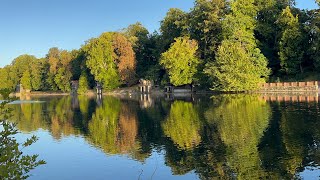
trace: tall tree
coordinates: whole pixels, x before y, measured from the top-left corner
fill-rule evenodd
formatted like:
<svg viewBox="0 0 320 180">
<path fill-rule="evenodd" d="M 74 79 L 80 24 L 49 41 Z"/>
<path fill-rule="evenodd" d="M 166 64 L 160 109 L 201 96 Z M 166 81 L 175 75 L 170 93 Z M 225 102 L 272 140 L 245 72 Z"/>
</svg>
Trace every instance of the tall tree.
<svg viewBox="0 0 320 180">
<path fill-rule="evenodd" d="M 56 47 L 52 47 L 54 48 L 50 48 L 48 54 L 47 53 L 46 58 L 49 64 L 49 70 L 48 75 L 47 82 L 50 87 L 49 89 L 52 90 L 58 90 L 58 87 L 56 83 L 55 82 L 55 76 L 58 70 L 59 64 L 59 58 L 60 50 Z"/>
<path fill-rule="evenodd" d="M 303 72 L 303 68 L 302 66 L 304 50 L 303 49 L 303 36 L 300 29 L 300 25 L 298 20 L 298 16 L 295 17 L 291 12 L 290 8 L 288 5 L 283 11 L 278 21 L 278 22 L 281 26 L 282 31 L 282 36 L 280 40 L 280 45 L 279 52 L 281 69 L 287 74 L 295 74 L 300 71 L 301 73 Z"/>
<path fill-rule="evenodd" d="M 268 66 L 273 70 L 273 74 L 277 74 L 280 68 L 279 53 L 278 55 L 279 49 L 279 41 L 281 37 L 282 31 L 277 21 L 281 15 L 283 9 L 289 6 L 293 6 L 296 2 L 293 0 L 267 0 L 269 1 L 261 0 L 256 0 L 255 2 L 257 6 L 258 13 L 257 14 L 257 25 L 255 29 L 255 36 L 258 41 L 258 46 L 261 50 L 261 52 L 265 55 L 268 60 L 269 64 Z"/>
<path fill-rule="evenodd" d="M 71 82 L 72 75 L 71 70 L 71 66 L 70 62 L 72 61 L 72 57 L 71 53 L 65 50 L 64 50 L 59 53 L 59 62 L 56 74 L 54 80 L 59 89 L 65 92 L 67 92 L 71 91 L 70 80 Z"/>
<path fill-rule="evenodd" d="M 114 33 L 113 36 L 112 44 L 114 53 L 114 61 L 116 62 L 121 80 L 126 84 L 130 86 L 134 84 L 136 81 L 135 73 L 136 63 L 135 54 L 133 50 L 132 45 L 127 39 L 126 37 L 119 33 Z"/>
<path fill-rule="evenodd" d="M 174 8 L 170 8 L 165 17 L 160 23 L 160 30 L 162 37 L 162 48 L 161 52 L 162 52 L 166 51 L 175 40 L 175 38 L 177 38 L 188 34 L 187 31 L 187 13 L 183 11 L 180 9 Z"/>
<path fill-rule="evenodd" d="M 31 77 L 30 72 L 31 71 L 27 70 L 23 73 L 23 75 L 21 79 L 21 83 L 24 89 L 28 90 L 32 90 Z"/>
<path fill-rule="evenodd" d="M 113 55 L 113 49 L 112 45 L 113 33 L 107 32 L 109 33 L 103 33 L 99 38 L 95 38 L 88 41 L 83 47 L 83 49 L 86 54 L 87 59 L 86 62 L 87 67 L 90 69 L 91 74 L 93 74 L 95 78 L 95 80 L 103 84 L 103 87 L 107 89 L 113 89 L 119 86 L 120 84 L 120 77 L 117 68 L 117 66 L 114 60 Z"/>
<path fill-rule="evenodd" d="M 196 75 L 197 79 L 197 83 L 201 84 L 202 88 L 206 88 L 210 87 L 210 83 L 208 81 L 208 77 L 203 71 L 206 63 L 214 61 L 215 57 L 218 47 L 221 43 L 222 39 L 222 20 L 225 16 L 227 12 L 228 8 L 228 4 L 226 0 L 196 0 L 195 5 L 191 11 L 188 15 L 188 22 L 189 28 L 188 28 L 191 38 L 197 40 L 199 44 L 199 56 L 201 60 Z"/>
<path fill-rule="evenodd" d="M 88 77 L 85 71 L 81 74 L 79 81 L 78 95 L 79 94 L 86 94 L 88 92 L 89 86 Z"/>
<path fill-rule="evenodd" d="M 30 67 L 33 63 L 33 62 L 37 60 L 38 59 L 34 56 L 26 54 L 22 55 L 21 55 L 14 59 L 11 65 L 10 69 L 9 76 L 13 84 L 14 89 L 18 84 L 19 84 L 24 72 L 30 69 Z"/>
<path fill-rule="evenodd" d="M 227 15 L 223 23 L 223 31 L 224 39 L 218 50 L 216 60 L 215 62 L 208 63 L 205 72 L 210 76 L 213 83 L 213 89 L 223 91 L 243 91 L 256 89 L 259 87 L 259 83 L 265 82 L 265 77 L 269 76 L 269 70 L 267 67 L 267 60 L 260 50 L 257 46 L 255 37 L 254 36 L 254 31 L 256 20 L 257 10 L 253 0 L 238 0 L 236 1 L 232 1 L 231 6 L 231 13 Z"/>
<path fill-rule="evenodd" d="M 160 46 L 159 36 L 157 33 L 149 34 L 148 30 L 139 22 L 136 23 L 131 25 L 130 25 L 126 28 L 122 30 L 122 32 L 127 38 L 131 43 L 136 56 L 136 73 L 139 78 L 146 78 L 154 80 L 156 80 L 158 75 L 159 75 L 158 69 L 155 71 L 153 70 L 159 67 L 157 66 L 160 55 L 160 50 L 159 52 Z"/>
<path fill-rule="evenodd" d="M 32 65 L 31 70 L 30 68 L 31 78 L 32 90 L 45 90 L 46 88 L 46 78 L 49 67 L 49 65 L 46 60 L 45 58 L 41 58 L 43 59 L 36 60 Z"/>
<path fill-rule="evenodd" d="M 169 75 L 170 81 L 173 85 L 178 86 L 187 84 L 191 84 L 194 79 L 194 75 L 196 72 L 199 61 L 198 57 L 196 56 L 196 52 L 198 48 L 198 44 L 195 40 L 191 40 L 187 37 L 180 37 L 175 39 L 175 41 L 171 46 L 168 51 L 164 52 L 161 56 L 160 64 L 164 66 L 164 67 L 167 71 Z"/>
<path fill-rule="evenodd" d="M 310 48 L 308 54 L 309 52 L 310 57 L 313 62 L 314 65 L 319 72 L 320 68 L 320 9 L 316 9 L 308 12 L 310 20 L 309 20 L 307 28 L 308 28 L 308 33 L 310 41 Z"/>
<path fill-rule="evenodd" d="M 15 90 L 13 89 L 17 86 L 16 85 L 12 80 L 10 76 L 10 74 L 11 66 L 5 66 L 4 68 L 0 68 L 0 89 L 6 89 Z"/>
<path fill-rule="evenodd" d="M 191 37 L 199 42 L 200 57 L 206 62 L 214 60 L 215 54 L 222 40 L 222 20 L 227 12 L 227 4 L 226 0 L 196 0 L 195 5 L 189 14 L 188 20 L 190 25 L 189 29 Z"/>
</svg>

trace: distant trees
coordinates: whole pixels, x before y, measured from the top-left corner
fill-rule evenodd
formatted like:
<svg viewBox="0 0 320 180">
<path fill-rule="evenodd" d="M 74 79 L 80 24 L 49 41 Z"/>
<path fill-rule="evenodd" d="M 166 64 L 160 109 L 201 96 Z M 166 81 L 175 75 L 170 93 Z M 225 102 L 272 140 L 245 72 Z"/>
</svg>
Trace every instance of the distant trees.
<svg viewBox="0 0 320 180">
<path fill-rule="evenodd" d="M 319 72 L 320 62 L 320 22 L 319 9 L 309 10 L 296 9 L 294 0 L 251 0 L 247 1 L 239 0 L 195 0 L 194 7 L 188 12 L 175 8 L 171 8 L 161 22 L 159 30 L 151 33 L 139 22 L 132 24 L 118 32 L 106 32 L 97 37 L 88 40 L 80 49 L 69 51 L 60 49 L 56 47 L 50 49 L 45 58 L 39 59 L 29 55 L 23 55 L 16 58 L 11 65 L 0 69 L 0 87 L 14 89 L 20 82 L 23 74 L 28 68 L 30 73 L 32 90 L 48 90 L 70 92 L 70 80 L 79 80 L 83 71 L 87 74 L 89 88 L 93 88 L 97 82 L 103 84 L 104 88 L 111 90 L 124 85 L 129 86 L 136 84 L 140 78 L 153 80 L 157 85 L 164 85 L 170 82 L 179 85 L 193 83 L 200 85 L 204 89 L 210 88 L 221 91 L 244 91 L 258 88 L 258 84 L 266 81 L 285 80 L 301 80 L 309 74 Z M 188 37 L 198 44 L 196 50 L 188 50 L 189 46 L 183 46 L 174 40 L 182 37 Z M 317 74 L 308 79 L 318 80 Z M 180 62 L 169 68 L 171 62 Z M 196 60 L 196 65 L 187 63 Z M 174 53 L 173 47 L 178 53 Z"/>
<path fill-rule="evenodd" d="M 160 61 L 160 64 L 163 65 L 169 75 L 170 81 L 173 85 L 178 86 L 187 84 L 191 84 L 194 78 L 195 77 L 193 77 L 196 72 L 199 61 L 198 57 L 196 56 L 196 52 L 198 48 L 198 44 L 195 40 L 191 40 L 187 37 L 179 37 L 181 38 L 176 38 L 174 43 L 171 46 L 168 51 L 162 53 Z"/>
</svg>

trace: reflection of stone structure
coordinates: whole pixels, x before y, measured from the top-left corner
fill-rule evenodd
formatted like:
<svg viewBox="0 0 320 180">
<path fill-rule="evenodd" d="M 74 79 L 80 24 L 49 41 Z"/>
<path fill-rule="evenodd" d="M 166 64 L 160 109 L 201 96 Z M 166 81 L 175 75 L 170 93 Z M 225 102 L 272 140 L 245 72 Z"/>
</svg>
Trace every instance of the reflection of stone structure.
<svg viewBox="0 0 320 180">
<path fill-rule="evenodd" d="M 140 107 L 143 108 L 147 108 L 152 107 L 153 103 L 154 102 L 149 94 L 141 94 L 140 99 Z"/>
<path fill-rule="evenodd" d="M 309 102 L 319 102 L 320 100 L 318 95 L 317 93 L 315 94 L 301 94 L 303 95 L 297 94 L 265 94 L 261 95 L 261 98 L 266 101 L 273 102 Z"/>
<path fill-rule="evenodd" d="M 319 86 L 320 82 L 316 81 L 311 81 L 309 82 L 286 82 L 272 83 L 268 83 L 262 84 L 260 91 L 267 92 L 291 92 L 304 91 L 302 92 L 309 91 L 319 91 Z"/>
<path fill-rule="evenodd" d="M 77 93 L 79 86 L 79 81 L 71 81 L 72 94 L 73 93 Z"/>
<path fill-rule="evenodd" d="M 23 88 L 22 84 L 18 84 L 16 87 L 16 93 L 20 93 L 23 92 Z"/>
<path fill-rule="evenodd" d="M 28 89 L 24 89 L 22 85 L 23 84 L 18 84 L 16 87 L 16 93 L 20 93 L 20 94 L 25 93 L 29 93 L 32 91 Z"/>
<path fill-rule="evenodd" d="M 97 94 L 102 94 L 102 84 L 98 82 L 96 84 L 96 88 Z"/>
<path fill-rule="evenodd" d="M 146 94 L 150 93 L 153 85 L 153 82 L 149 80 L 140 79 L 139 81 L 140 83 L 139 88 L 141 93 L 145 93 Z"/>
</svg>

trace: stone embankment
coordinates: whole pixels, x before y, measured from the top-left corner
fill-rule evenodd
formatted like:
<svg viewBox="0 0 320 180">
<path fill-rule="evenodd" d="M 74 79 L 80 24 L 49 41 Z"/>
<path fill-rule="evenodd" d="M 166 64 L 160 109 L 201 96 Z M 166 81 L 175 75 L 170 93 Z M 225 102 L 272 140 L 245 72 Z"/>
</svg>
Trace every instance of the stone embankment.
<svg viewBox="0 0 320 180">
<path fill-rule="evenodd" d="M 270 83 L 266 83 L 262 85 L 260 91 L 263 92 L 318 92 L 319 90 L 320 81 L 311 81 L 307 82 L 288 82 Z"/>
</svg>

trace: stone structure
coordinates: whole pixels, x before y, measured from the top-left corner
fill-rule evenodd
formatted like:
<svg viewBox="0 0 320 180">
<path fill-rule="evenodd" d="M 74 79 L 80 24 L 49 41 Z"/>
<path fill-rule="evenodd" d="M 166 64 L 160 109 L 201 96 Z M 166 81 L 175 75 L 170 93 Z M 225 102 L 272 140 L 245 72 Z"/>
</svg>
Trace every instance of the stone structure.
<svg viewBox="0 0 320 180">
<path fill-rule="evenodd" d="M 96 91 L 98 95 L 101 95 L 102 93 L 102 84 L 98 82 L 96 84 Z"/>
<path fill-rule="evenodd" d="M 165 93 L 189 93 L 187 94 L 192 93 L 192 86 L 190 85 L 178 86 L 169 85 L 165 86 Z"/>
<path fill-rule="evenodd" d="M 71 81 L 71 85 L 72 93 L 77 93 L 79 86 L 79 81 Z"/>
<path fill-rule="evenodd" d="M 153 82 L 149 80 L 140 79 L 139 82 L 140 82 L 139 87 L 140 93 L 144 94 L 148 94 L 151 93 L 152 88 L 153 86 Z"/>
<path fill-rule="evenodd" d="M 16 87 L 16 93 L 22 93 L 24 91 L 23 88 L 22 84 L 18 84 Z"/>
<path fill-rule="evenodd" d="M 319 86 L 320 82 L 318 81 L 311 81 L 309 82 L 289 82 L 271 83 L 266 83 L 261 86 L 260 91 L 265 92 L 297 92 L 301 91 L 308 92 L 306 91 L 313 92 L 318 92 L 319 90 Z"/>
<path fill-rule="evenodd" d="M 22 94 L 25 93 L 29 93 L 32 91 L 28 89 L 24 89 L 22 84 L 18 84 L 16 87 L 16 93 Z"/>
</svg>

